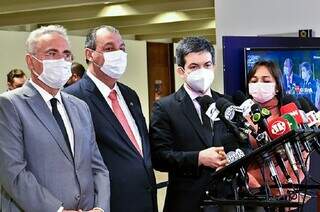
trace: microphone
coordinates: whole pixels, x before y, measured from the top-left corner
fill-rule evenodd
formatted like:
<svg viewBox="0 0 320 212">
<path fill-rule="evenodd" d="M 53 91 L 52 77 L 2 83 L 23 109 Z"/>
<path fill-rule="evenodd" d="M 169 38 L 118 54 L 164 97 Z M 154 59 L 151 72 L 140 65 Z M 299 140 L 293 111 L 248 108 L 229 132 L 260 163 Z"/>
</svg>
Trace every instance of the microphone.
<svg viewBox="0 0 320 212">
<path fill-rule="evenodd" d="M 313 111 L 318 112 L 318 109 L 312 102 L 309 98 L 303 96 L 298 99 L 303 99 L 304 101 L 308 103 L 308 104 L 312 109 Z"/>
<path fill-rule="evenodd" d="M 215 121 L 220 111 L 216 110 L 215 103 L 212 97 L 206 95 L 204 96 L 198 100 L 197 100 L 200 106 L 202 111 L 206 111 L 205 114 L 209 117 L 211 125 L 213 121 Z"/>
<path fill-rule="evenodd" d="M 237 139 L 231 134 L 227 134 L 222 140 L 222 146 L 223 146 L 227 156 L 227 159 L 229 163 L 230 164 L 240 159 L 246 155 L 243 151 L 243 150 L 239 148 L 239 144 Z M 241 167 L 240 167 L 238 172 L 236 172 L 240 175 L 240 179 L 241 181 L 244 185 L 247 191 L 249 191 L 249 189 L 247 173 L 243 166 Z"/>
<path fill-rule="evenodd" d="M 290 127 L 288 119 L 290 119 L 295 122 L 293 117 L 291 115 L 287 114 L 282 117 L 278 117 L 270 121 L 268 129 L 270 136 L 272 139 L 276 139 L 282 136 L 283 136 L 291 131 L 291 127 Z M 299 177 L 299 171 L 293 153 L 292 148 L 289 142 L 285 142 L 284 145 L 285 153 L 289 162 L 289 163 L 297 178 Z M 281 160 L 280 158 L 276 158 L 279 165 L 286 178 L 288 183 L 292 183 L 292 180 L 290 176 L 283 160 L 284 156 L 281 150 L 280 149 L 281 152 L 275 156 L 279 155 L 281 156 Z"/>
<path fill-rule="evenodd" d="M 314 130 L 315 131 L 319 132 L 319 127 L 318 129 L 320 122 L 319 116 L 318 116 L 320 113 L 318 110 L 317 113 L 314 109 L 315 107 L 308 98 L 302 97 L 298 98 L 298 100 L 300 102 L 302 109 L 302 110 L 306 112 L 306 116 L 308 121 L 307 123 L 308 127 Z M 318 137 L 313 137 L 311 143 L 312 141 L 313 146 L 318 153 L 320 152 L 320 146 L 319 142 Z"/>
<path fill-rule="evenodd" d="M 265 108 L 261 108 L 258 104 L 253 104 L 251 107 L 251 115 L 252 113 L 251 119 L 254 123 L 258 125 L 258 135 L 256 139 L 259 143 L 263 145 L 267 143 L 271 140 L 268 133 L 268 124 L 267 119 L 271 114 L 269 110 Z M 271 158 L 267 152 L 263 156 L 270 171 L 271 176 L 274 182 L 277 186 L 281 195 L 285 194 L 284 193 L 283 189 L 274 164 Z M 279 152 L 277 152 L 276 155 L 276 159 L 279 165 L 279 166 L 286 177 L 288 182 L 288 183 L 292 183 L 292 180 L 285 167 L 284 161 L 283 160 Z"/>
<path fill-rule="evenodd" d="M 254 136 L 255 136 L 260 145 L 263 145 L 270 141 L 269 137 L 267 134 L 268 126 L 267 119 L 270 115 L 270 111 L 269 110 L 265 108 L 262 108 L 257 104 L 256 103 L 251 106 L 251 119 L 254 124 L 257 124 L 258 128 L 257 132 L 257 136 L 253 135 Z"/>
<path fill-rule="evenodd" d="M 307 125 L 310 127 L 317 126 L 319 121 L 318 121 L 316 113 L 317 111 L 314 110 L 314 109 L 307 100 L 307 98 L 301 97 L 297 99 L 298 100 L 300 104 L 302 109 L 306 114 L 308 121 Z"/>
<path fill-rule="evenodd" d="M 234 100 L 235 105 L 239 106 L 239 108 L 241 108 L 243 112 L 242 111 L 243 116 L 247 116 L 250 115 L 251 111 L 251 107 L 254 103 L 255 104 L 253 100 L 249 98 L 241 91 L 237 91 L 233 97 L 233 102 Z"/>
<path fill-rule="evenodd" d="M 288 103 L 283 106 L 280 109 L 281 114 L 287 114 L 291 115 L 294 119 L 293 120 L 289 118 L 288 120 L 290 125 L 292 129 L 296 130 L 300 128 L 299 125 L 301 125 L 302 122 L 303 124 L 303 120 L 301 116 L 298 108 L 296 104 L 295 105 L 296 99 L 291 95 L 286 95 L 283 99 L 283 103 Z M 302 168 L 303 172 L 306 173 L 306 168 L 304 165 L 303 157 L 302 156 L 302 151 L 300 146 L 300 142 L 298 138 L 290 143 L 293 145 L 293 149 L 297 157 L 297 159 Z"/>
<path fill-rule="evenodd" d="M 304 112 L 305 111 L 300 110 L 301 108 L 299 101 L 298 101 L 291 95 L 287 95 L 283 98 L 283 102 L 285 103 L 288 102 L 288 104 L 282 106 L 280 109 L 281 114 L 290 113 L 288 114 L 293 115 L 298 124 L 299 128 L 305 130 L 310 130 L 309 126 L 307 125 L 308 121 L 307 117 Z M 297 141 L 299 144 L 302 143 L 303 146 L 306 151 L 309 152 L 311 151 L 311 146 L 308 141 L 304 140 L 302 142 L 300 142 L 297 137 Z"/>
<path fill-rule="evenodd" d="M 247 130 L 237 126 L 237 123 L 239 123 L 246 127 L 253 129 L 246 121 L 243 116 L 239 116 L 236 112 L 243 112 L 238 107 L 234 105 L 226 99 L 222 97 L 221 97 L 217 99 L 216 104 L 216 109 L 220 111 L 219 116 L 220 120 L 224 122 L 224 123 L 230 131 L 236 137 L 242 142 L 246 142 L 247 138 Z M 232 121 L 233 119 L 237 119 L 237 121 L 233 122 Z"/>
</svg>

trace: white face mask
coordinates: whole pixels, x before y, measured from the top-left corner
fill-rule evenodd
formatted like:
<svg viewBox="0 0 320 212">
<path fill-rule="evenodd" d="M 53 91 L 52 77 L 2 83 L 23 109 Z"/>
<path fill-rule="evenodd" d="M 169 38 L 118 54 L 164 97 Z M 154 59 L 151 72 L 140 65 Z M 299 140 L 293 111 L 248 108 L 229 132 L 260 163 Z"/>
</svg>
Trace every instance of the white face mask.
<svg viewBox="0 0 320 212">
<path fill-rule="evenodd" d="M 260 103 L 264 103 L 270 100 L 276 95 L 275 90 L 275 83 L 263 83 L 260 82 L 256 83 L 249 83 L 249 93 L 254 99 L 256 101 Z"/>
<path fill-rule="evenodd" d="M 61 89 L 66 83 L 72 75 L 71 71 L 71 67 L 72 63 L 67 61 L 66 62 L 64 58 L 53 60 L 42 60 L 42 61 L 37 58 L 33 56 L 34 58 L 43 64 L 43 70 L 41 74 L 40 75 L 35 72 L 34 72 L 38 78 L 40 80 L 48 86 L 52 88 L 59 89 Z"/>
<path fill-rule="evenodd" d="M 214 73 L 212 69 L 207 69 L 201 68 L 203 69 L 200 69 L 193 71 L 187 75 L 186 83 L 187 83 L 189 87 L 193 89 L 194 91 L 203 93 L 207 91 L 210 87 L 214 79 Z"/>
<path fill-rule="evenodd" d="M 121 77 L 125 72 L 127 64 L 127 53 L 121 50 L 116 50 L 118 51 L 105 52 L 103 53 L 104 59 L 104 64 L 101 66 L 99 66 L 100 68 L 105 74 L 114 79 L 120 79 Z"/>
</svg>

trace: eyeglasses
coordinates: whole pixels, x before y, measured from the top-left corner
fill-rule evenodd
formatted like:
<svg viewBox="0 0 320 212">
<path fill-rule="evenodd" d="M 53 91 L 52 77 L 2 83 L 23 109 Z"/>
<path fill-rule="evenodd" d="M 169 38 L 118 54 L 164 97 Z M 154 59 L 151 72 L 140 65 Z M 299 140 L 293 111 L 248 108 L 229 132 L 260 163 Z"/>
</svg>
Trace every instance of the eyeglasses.
<svg viewBox="0 0 320 212">
<path fill-rule="evenodd" d="M 48 59 L 50 60 L 55 59 L 59 59 L 63 58 L 67 61 L 72 61 L 73 59 L 73 54 L 71 52 L 67 52 L 61 53 L 63 54 L 56 52 L 58 51 L 49 51 L 44 54 L 44 59 Z"/>
</svg>

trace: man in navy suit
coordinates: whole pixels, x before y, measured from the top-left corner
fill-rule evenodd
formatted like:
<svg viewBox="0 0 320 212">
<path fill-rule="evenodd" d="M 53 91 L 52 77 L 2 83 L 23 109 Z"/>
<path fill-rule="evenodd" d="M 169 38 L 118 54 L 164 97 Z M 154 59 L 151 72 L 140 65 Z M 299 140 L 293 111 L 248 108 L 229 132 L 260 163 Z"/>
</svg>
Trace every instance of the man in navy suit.
<svg viewBox="0 0 320 212">
<path fill-rule="evenodd" d="M 283 79 L 282 77 L 283 85 L 284 90 L 285 88 L 286 93 L 288 93 L 292 94 L 295 88 L 299 87 L 300 88 L 302 86 L 303 82 L 302 78 L 298 75 L 294 73 L 293 72 L 293 63 L 292 59 L 288 58 L 286 58 L 284 62 L 283 69 Z"/>
<path fill-rule="evenodd" d="M 94 29 L 87 35 L 85 47 L 85 53 L 88 66 L 88 70 L 81 80 L 65 89 L 65 91 L 78 97 L 86 102 L 89 106 L 92 116 L 98 145 L 102 156 L 109 169 L 111 185 L 111 211 L 116 212 L 157 212 L 155 179 L 151 161 L 148 132 L 138 96 L 134 91 L 124 84 L 117 82 L 125 71 L 127 62 L 127 56 L 125 52 L 125 45 L 118 30 L 110 26 L 102 26 Z"/>
</svg>

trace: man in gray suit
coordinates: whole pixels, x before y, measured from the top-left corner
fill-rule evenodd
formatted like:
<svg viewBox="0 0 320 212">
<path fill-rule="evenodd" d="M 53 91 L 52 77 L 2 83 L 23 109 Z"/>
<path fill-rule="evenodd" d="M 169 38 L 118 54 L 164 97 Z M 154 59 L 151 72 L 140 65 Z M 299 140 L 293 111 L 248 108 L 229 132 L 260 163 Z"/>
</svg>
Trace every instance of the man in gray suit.
<svg viewBox="0 0 320 212">
<path fill-rule="evenodd" d="M 59 91 L 69 78 L 71 74 L 71 54 L 65 29 L 60 26 L 52 25 L 46 27 L 42 27 L 32 32 L 26 42 L 27 50 L 26 61 L 31 73 L 31 80 L 22 87 L 0 95 L 0 183 L 2 187 L 1 211 L 27 211 L 38 212 L 82 211 L 109 212 L 110 191 L 109 172 L 104 164 L 96 144 L 94 131 L 89 109 L 85 102 L 75 97 Z"/>
</svg>

